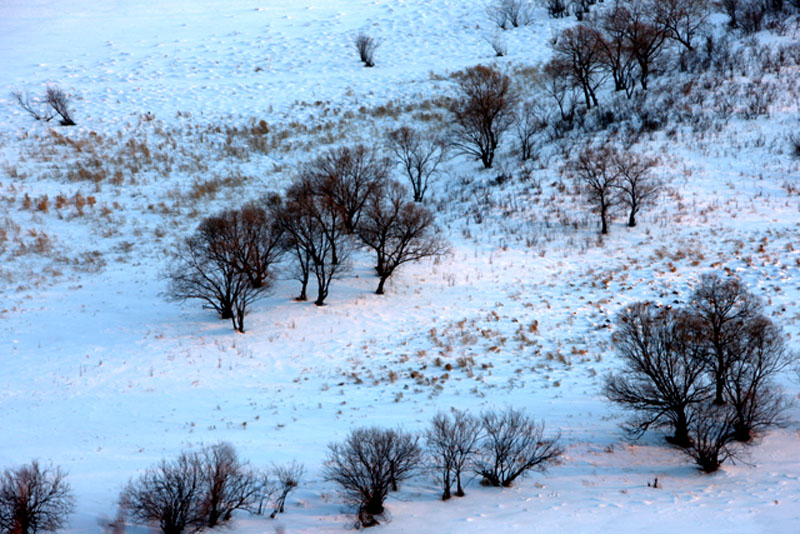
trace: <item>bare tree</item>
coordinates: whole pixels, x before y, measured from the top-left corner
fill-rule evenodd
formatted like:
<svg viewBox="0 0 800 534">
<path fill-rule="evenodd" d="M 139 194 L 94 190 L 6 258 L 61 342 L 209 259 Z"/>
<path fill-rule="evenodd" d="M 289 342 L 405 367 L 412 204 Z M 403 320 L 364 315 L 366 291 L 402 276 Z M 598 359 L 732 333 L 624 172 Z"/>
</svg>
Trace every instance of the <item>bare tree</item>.
<svg viewBox="0 0 800 534">
<path fill-rule="evenodd" d="M 277 247 L 258 240 L 263 237 L 277 238 L 271 229 L 271 220 L 259 208 L 251 207 L 243 210 L 229 210 L 203 220 L 193 235 L 179 244 L 167 275 L 170 281 L 167 297 L 174 300 L 197 299 L 203 301 L 205 306 L 215 310 L 222 319 L 231 319 L 234 329 L 239 332 L 244 332 L 244 318 L 248 306 L 265 294 L 271 286 L 271 262 L 277 260 Z"/>
<path fill-rule="evenodd" d="M 722 278 L 715 274 L 704 274 L 690 299 L 690 310 L 696 319 L 695 323 L 700 330 L 698 334 L 705 341 L 705 356 L 708 368 L 714 383 L 714 402 L 719 405 L 725 404 L 725 385 L 732 363 L 741 357 L 740 351 L 742 344 L 739 340 L 749 323 L 761 316 L 762 304 L 737 278 Z"/>
<path fill-rule="evenodd" d="M 639 436 L 655 425 L 671 427 L 674 435 L 666 439 L 677 446 L 686 447 L 691 444 L 689 429 L 691 421 L 691 406 L 709 400 L 711 395 L 710 386 L 705 379 L 706 374 L 701 341 L 698 337 L 690 315 L 673 309 L 661 309 L 649 302 L 637 302 L 625 308 L 616 319 L 617 330 L 612 338 L 623 367 L 622 372 L 610 374 L 606 379 L 604 394 L 611 400 L 634 412 L 634 416 L 627 428 L 635 436 Z"/>
<path fill-rule="evenodd" d="M 30 114 L 35 120 L 41 120 L 48 122 L 55 116 L 51 108 L 46 108 L 42 109 L 39 103 L 31 99 L 30 95 L 26 91 L 24 94 L 19 91 L 12 91 L 11 96 L 23 110 Z"/>
<path fill-rule="evenodd" d="M 271 195 L 263 200 L 264 206 L 252 203 L 245 205 L 240 209 L 234 222 L 237 226 L 236 233 L 242 245 L 235 248 L 234 258 L 237 264 L 237 268 L 246 275 L 252 286 L 257 289 L 271 287 L 273 280 L 273 268 L 280 260 L 285 251 L 282 228 L 278 222 L 277 214 L 281 208 L 281 198 L 277 195 Z"/>
<path fill-rule="evenodd" d="M 555 57 L 561 60 L 563 65 L 568 65 L 571 79 L 574 86 L 580 88 L 584 96 L 584 100 L 587 110 L 598 105 L 596 94 L 597 89 L 603 80 L 601 37 L 598 31 L 591 27 L 580 23 L 576 27 L 567 28 L 560 33 L 553 46 Z"/>
<path fill-rule="evenodd" d="M 601 234 L 606 235 L 608 231 L 608 221 L 611 209 L 619 202 L 618 190 L 620 183 L 619 169 L 614 163 L 618 153 L 611 145 L 604 145 L 598 148 L 586 147 L 566 163 L 564 170 L 567 175 L 578 183 L 590 207 L 599 214 L 601 225 Z"/>
<path fill-rule="evenodd" d="M 783 413 L 788 406 L 782 399 L 780 388 L 772 380 L 778 373 L 790 364 L 794 355 L 788 352 L 785 345 L 785 338 L 780 328 L 763 315 L 757 315 L 742 325 L 742 332 L 735 338 L 736 347 L 731 351 L 739 355 L 730 362 L 725 383 L 725 398 L 732 411 L 733 439 L 740 442 L 749 442 L 755 434 L 784 423 Z"/>
<path fill-rule="evenodd" d="M 35 534 L 39 532 L 54 532 L 66 526 L 68 517 L 74 510 L 74 498 L 70 487 L 66 480 L 66 474 L 58 467 L 41 467 L 36 460 L 30 464 L 13 469 L 5 469 L 0 478 L 0 532 L 7 534 Z"/>
<path fill-rule="evenodd" d="M 355 36 L 354 43 L 355 47 L 359 55 L 360 60 L 363 62 L 365 67 L 374 67 L 374 55 L 379 45 L 379 44 L 374 38 L 363 33 L 360 33 Z"/>
<path fill-rule="evenodd" d="M 709 6 L 707 0 L 656 0 L 650 2 L 650 7 L 653 11 L 651 15 L 655 23 L 666 29 L 669 38 L 684 46 L 686 50 L 694 51 L 694 39 L 708 23 Z"/>
<path fill-rule="evenodd" d="M 450 109 L 454 117 L 453 145 L 461 152 L 481 160 L 485 168 L 491 168 L 497 148 L 503 135 L 513 123 L 513 112 L 517 99 L 509 77 L 491 67 L 478 65 L 457 73 L 458 95 L 450 101 Z"/>
<path fill-rule="evenodd" d="M 624 27 L 628 47 L 639 68 L 639 83 L 643 90 L 647 90 L 647 81 L 655 60 L 661 52 L 664 44 L 669 34 L 668 30 L 652 21 L 646 5 L 642 2 L 627 2 L 623 12 L 627 14 L 627 23 Z"/>
<path fill-rule="evenodd" d="M 257 473 L 245 462 L 241 461 L 232 445 L 223 442 L 204 448 L 198 459 L 201 463 L 202 474 L 201 497 L 199 504 L 205 526 L 212 528 L 231 519 L 232 514 L 235 510 L 250 509 L 256 504 L 259 491 L 259 482 Z"/>
<path fill-rule="evenodd" d="M 207 522 L 201 504 L 204 497 L 204 480 L 202 462 L 196 454 L 183 453 L 174 461 L 162 461 L 158 466 L 148 469 L 136 480 L 132 480 L 124 490 L 120 498 L 121 507 L 132 520 L 146 524 L 157 522 L 163 534 L 178 534 L 198 532 L 206 526 Z"/>
<path fill-rule="evenodd" d="M 72 118 L 71 113 L 69 108 L 70 104 L 70 98 L 62 89 L 57 86 L 48 86 L 45 93 L 45 103 L 49 105 L 55 113 L 61 117 L 60 124 L 63 126 L 71 126 L 76 124 Z"/>
<path fill-rule="evenodd" d="M 440 166 L 447 156 L 446 144 L 441 140 L 429 134 L 424 134 L 406 125 L 388 133 L 387 138 L 389 149 L 395 155 L 395 160 L 402 168 L 412 188 L 414 202 L 422 202 L 427 191 L 431 179 L 438 174 Z"/>
<path fill-rule="evenodd" d="M 390 161 L 380 155 L 376 149 L 360 145 L 349 147 L 342 147 L 329 151 L 306 166 L 303 171 L 303 179 L 308 180 L 316 195 L 324 199 L 340 212 L 339 223 L 348 234 L 353 233 L 358 223 L 361 212 L 369 199 L 379 193 L 387 181 L 391 166 Z"/>
<path fill-rule="evenodd" d="M 461 497 L 465 495 L 462 482 L 462 475 L 476 454 L 482 436 L 481 421 L 475 417 L 463 411 L 453 410 L 450 416 L 441 412 L 434 416 L 430 426 L 425 435 L 426 447 L 431 468 L 436 473 L 443 490 L 442 500 L 450 500 L 453 481 L 456 485 L 456 496 Z"/>
<path fill-rule="evenodd" d="M 543 131 L 547 128 L 547 119 L 541 105 L 536 100 L 528 100 L 518 107 L 514 116 L 514 127 L 519 145 L 520 157 L 521 161 L 526 161 L 534 157 L 535 141 L 536 135 Z"/>
<path fill-rule="evenodd" d="M 291 492 L 292 492 L 298 487 L 305 472 L 304 465 L 293 461 L 285 465 L 274 466 L 273 473 L 277 481 L 277 491 L 278 495 L 273 512 L 270 517 L 273 518 L 279 513 L 284 513 L 286 500 Z"/>
<path fill-rule="evenodd" d="M 558 107 L 561 120 L 565 122 L 571 122 L 574 116 L 576 101 L 576 97 L 571 79 L 571 64 L 563 58 L 553 58 L 541 68 L 540 76 L 536 80 L 536 84 L 540 90 L 555 101 Z"/>
<path fill-rule="evenodd" d="M 384 502 L 393 484 L 399 483 L 413 471 L 413 463 L 404 462 L 412 456 L 407 453 L 411 443 L 403 439 L 398 442 L 399 432 L 372 427 L 353 430 L 342 443 L 331 443 L 325 469 L 325 479 L 337 483 L 346 502 L 357 506 L 360 526 L 365 527 L 377 525 L 379 516 L 384 513 Z"/>
<path fill-rule="evenodd" d="M 734 28 L 738 27 L 738 18 L 737 16 L 743 4 L 743 0 L 721 0 L 721 4 L 726 13 L 729 17 L 729 27 Z"/>
<path fill-rule="evenodd" d="M 627 26 L 629 22 L 629 14 L 626 8 L 621 4 L 617 2 L 602 12 L 593 22 L 600 32 L 598 43 L 601 50 L 601 61 L 603 66 L 612 77 L 616 91 L 625 91 L 629 99 L 632 94 L 634 83 L 633 72 L 635 63 L 627 37 Z"/>
<path fill-rule="evenodd" d="M 497 24 L 497 26 L 504 30 L 528 25 L 532 23 L 534 19 L 533 14 L 533 6 L 530 0 L 492 0 L 486 7 L 486 12 L 490 19 Z"/>
<path fill-rule="evenodd" d="M 433 216 L 425 207 L 405 200 L 406 190 L 398 183 L 392 182 L 384 194 L 371 200 L 359 225 L 357 231 L 362 242 L 377 254 L 376 270 L 379 280 L 376 294 L 384 294 L 384 286 L 387 279 L 403 264 L 441 255 L 447 252 L 447 245 L 438 235 Z"/>
<path fill-rule="evenodd" d="M 287 238 L 298 253 L 297 257 L 301 262 L 308 260 L 307 266 L 314 272 L 317 283 L 317 298 L 314 303 L 321 307 L 328 295 L 331 281 L 347 269 L 348 240 L 344 226 L 344 215 L 339 205 L 334 202 L 329 194 L 321 192 L 317 189 L 314 179 L 302 174 L 288 189 L 285 204 L 280 216 L 280 223 L 287 234 Z"/>
<path fill-rule="evenodd" d="M 475 472 L 485 480 L 489 485 L 497 487 L 510 487 L 516 479 L 533 469 L 544 471 L 549 464 L 557 460 L 563 451 L 558 442 L 559 436 L 545 439 L 544 434 L 544 424 L 537 424 L 520 410 L 509 407 L 502 412 L 490 411 L 481 414 L 481 422 L 483 433 L 482 445 L 474 466 Z"/>
<path fill-rule="evenodd" d="M 628 227 L 636 227 L 636 216 L 642 208 L 653 204 L 660 193 L 662 184 L 652 176 L 652 170 L 658 163 L 658 159 L 627 151 L 615 151 L 613 164 L 617 170 L 618 181 L 616 186 L 620 193 L 620 201 L 628 207 Z"/>
</svg>

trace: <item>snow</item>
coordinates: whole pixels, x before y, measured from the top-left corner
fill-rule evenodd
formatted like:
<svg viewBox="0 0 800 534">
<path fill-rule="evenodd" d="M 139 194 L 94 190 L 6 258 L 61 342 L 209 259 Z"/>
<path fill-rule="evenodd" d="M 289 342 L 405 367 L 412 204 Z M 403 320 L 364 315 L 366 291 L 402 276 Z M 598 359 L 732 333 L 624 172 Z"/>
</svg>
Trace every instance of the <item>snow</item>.
<svg viewBox="0 0 800 534">
<path fill-rule="evenodd" d="M 797 192 L 790 189 L 800 167 L 781 147 L 796 123 L 796 102 L 774 107 L 772 118 L 733 120 L 722 131 L 704 138 L 657 134 L 638 146 L 663 157 L 659 170 L 673 192 L 633 230 L 616 221 L 609 236 L 599 243 L 592 218 L 558 190 L 558 163 L 504 189 L 485 185 L 496 176 L 459 157 L 435 184 L 431 204 L 453 249 L 447 258 L 405 267 L 388 282 L 387 295 L 377 297 L 368 255 L 356 254 L 353 272 L 334 282 L 326 307 L 293 301 L 297 282 L 281 279 L 271 296 L 255 304 L 242 336 L 195 303 L 166 302 L 164 272 L 169 251 L 205 214 L 286 186 L 297 167 L 335 142 L 374 141 L 383 129 L 409 119 L 415 110 L 380 114 L 375 108 L 390 102 L 402 110 L 449 91 L 448 74 L 481 62 L 510 67 L 536 64 L 549 56 L 548 40 L 571 20 L 551 21 L 539 8 L 535 25 L 508 31 L 509 56 L 495 59 L 486 38 L 494 32 L 480 2 L 449 0 L 305 0 L 116 2 L 7 0 L 0 5 L 0 105 L 4 111 L 0 134 L 0 221 L 0 259 L 0 405 L 4 416 L 0 444 L 0 468 L 38 459 L 65 467 L 79 504 L 66 532 L 101 532 L 103 519 L 115 516 L 118 492 L 129 479 L 163 458 L 219 441 L 229 441 L 256 466 L 300 460 L 308 473 L 279 521 L 239 514 L 232 525 L 235 532 L 339 532 L 353 523 L 321 474 L 327 445 L 361 425 L 397 426 L 420 431 L 438 410 L 520 406 L 562 436 L 568 449 L 561 464 L 501 491 L 469 482 L 466 497 L 442 503 L 430 477 L 419 476 L 388 501 L 391 520 L 378 531 L 427 533 L 516 532 L 795 532 L 800 521 L 800 410 L 791 408 L 789 427 L 771 432 L 738 463 L 704 476 L 655 432 L 632 444 L 618 428 L 625 416 L 601 397 L 602 376 L 615 366 L 608 325 L 622 305 L 643 299 L 680 304 L 703 271 L 728 269 L 739 274 L 791 336 L 797 336 L 800 253 Z M 16 89 L 35 95 L 55 82 L 72 95 L 76 128 L 36 123 L 7 96 Z M 246 147 L 248 126 L 261 120 L 290 137 L 265 151 L 236 156 L 225 136 Z M 380 40 L 375 69 L 362 68 L 351 40 L 362 29 Z M 95 205 L 55 207 L 57 195 L 73 196 L 95 197 Z M 99 181 L 69 178 L 78 165 L 107 172 Z M 788 373 L 780 378 L 788 399 L 799 395 L 800 388 Z M 219 178 L 219 192 L 191 194 L 205 181 Z M 126 144 L 130 139 L 149 147 L 150 157 Z M 45 193 L 50 203 L 46 211 L 35 206 Z M 501 163 L 512 169 L 514 157 L 504 152 Z M 661 489 L 647 487 L 657 476 Z"/>
</svg>

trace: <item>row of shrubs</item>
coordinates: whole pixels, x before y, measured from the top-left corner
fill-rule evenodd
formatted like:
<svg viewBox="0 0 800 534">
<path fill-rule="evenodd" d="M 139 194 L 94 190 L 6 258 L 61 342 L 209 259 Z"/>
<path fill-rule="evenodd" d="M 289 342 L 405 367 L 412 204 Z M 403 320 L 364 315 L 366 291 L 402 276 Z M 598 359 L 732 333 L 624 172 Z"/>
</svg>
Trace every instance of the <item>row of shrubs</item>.
<svg viewBox="0 0 800 534">
<path fill-rule="evenodd" d="M 530 470 L 543 470 L 563 453 L 558 437 L 545 437 L 543 427 L 520 410 L 509 408 L 501 411 L 487 411 L 478 416 L 455 410 L 450 414 L 438 413 L 424 433 L 417 434 L 398 429 L 372 427 L 355 429 L 343 441 L 329 444 L 324 479 L 336 483 L 346 504 L 353 506 L 359 528 L 377 525 L 385 510 L 385 499 L 403 482 L 423 472 L 432 474 L 442 490 L 442 499 L 449 499 L 454 484 L 456 496 L 464 496 L 462 477 L 469 472 L 477 474 L 486 486 L 507 487 Z M 286 498 L 300 485 L 304 472 L 303 464 L 294 463 L 265 470 L 253 468 L 248 462 L 241 460 L 231 444 L 219 443 L 195 452 L 184 452 L 172 460 L 164 460 L 129 482 L 120 494 L 118 518 L 108 527 L 117 532 L 123 532 L 126 522 L 157 526 L 165 534 L 179 534 L 196 532 L 226 524 L 237 510 L 273 517 L 284 512 Z M 0 534 L 31 534 L 56 531 L 64 527 L 75 506 L 75 500 L 64 473 L 59 467 L 43 467 L 34 461 L 29 465 L 5 470 L 0 481 Z"/>
</svg>

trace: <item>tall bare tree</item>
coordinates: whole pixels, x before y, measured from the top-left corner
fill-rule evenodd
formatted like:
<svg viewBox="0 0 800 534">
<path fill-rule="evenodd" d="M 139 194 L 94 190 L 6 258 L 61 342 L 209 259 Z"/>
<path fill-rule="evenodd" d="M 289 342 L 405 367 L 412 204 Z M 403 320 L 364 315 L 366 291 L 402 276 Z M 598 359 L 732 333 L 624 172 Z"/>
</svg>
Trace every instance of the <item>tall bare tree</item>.
<svg viewBox="0 0 800 534">
<path fill-rule="evenodd" d="M 597 30 L 585 24 L 581 24 L 564 30 L 558 35 L 553 48 L 555 55 L 570 67 L 570 75 L 574 86 L 579 88 L 583 92 L 586 108 L 590 109 L 598 104 L 596 92 L 603 80 L 603 50 L 601 46 L 601 36 Z"/>
<path fill-rule="evenodd" d="M 658 159 L 627 151 L 614 151 L 613 158 L 613 164 L 616 168 L 618 177 L 617 187 L 620 194 L 620 201 L 628 207 L 628 227 L 636 227 L 636 216 L 642 208 L 653 204 L 661 191 L 662 183 L 652 175 L 652 170 L 658 163 Z"/>
<path fill-rule="evenodd" d="M 389 148 L 395 157 L 395 161 L 401 166 L 412 188 L 414 202 L 421 202 L 428 188 L 430 180 L 438 173 L 439 169 L 447 154 L 446 144 L 441 140 L 429 134 L 425 134 L 407 126 L 403 126 L 388 133 L 387 138 Z"/>
<path fill-rule="evenodd" d="M 517 100 L 510 78 L 505 74 L 491 67 L 478 65 L 457 73 L 456 77 L 457 87 L 457 95 L 449 101 L 454 121 L 452 136 L 454 147 L 464 154 L 472 156 L 481 161 L 485 168 L 491 168 L 502 136 L 513 124 L 513 113 Z"/>
<path fill-rule="evenodd" d="M 438 235 L 433 216 L 426 208 L 415 203 L 405 200 L 406 194 L 405 188 L 396 182 L 391 182 L 384 195 L 371 199 L 357 229 L 358 234 L 364 244 L 375 252 L 377 257 L 376 270 L 379 280 L 376 294 L 383 294 L 386 280 L 403 264 L 441 255 L 447 252 L 447 245 Z"/>
<path fill-rule="evenodd" d="M 426 447 L 431 468 L 437 475 L 443 490 L 442 500 L 450 500 L 453 481 L 456 485 L 456 496 L 460 497 L 465 495 L 462 482 L 462 476 L 477 453 L 482 434 L 481 420 L 463 411 L 453 410 L 451 416 L 441 412 L 434 416 L 430 426 L 425 435 Z"/>
<path fill-rule="evenodd" d="M 711 396 L 711 387 L 705 379 L 706 369 L 702 352 L 702 341 L 698 336 L 690 315 L 673 309 L 662 309 L 649 302 L 637 302 L 625 308 L 616 319 L 616 330 L 613 339 L 617 354 L 622 361 L 623 367 L 620 372 L 610 374 L 606 379 L 604 393 L 610 400 L 635 413 L 627 428 L 636 436 L 643 434 L 652 426 L 667 426 L 673 430 L 673 435 L 667 439 L 675 445 L 686 447 L 691 444 L 689 429 L 693 405 L 707 401 Z"/>
<path fill-rule="evenodd" d="M 601 232 L 604 235 L 608 233 L 608 222 L 611 210 L 619 201 L 618 190 L 620 182 L 620 173 L 618 167 L 614 164 L 618 153 L 611 145 L 604 145 L 598 148 L 586 147 L 566 163 L 564 170 L 567 175 L 578 183 L 588 204 L 600 216 Z"/>
</svg>

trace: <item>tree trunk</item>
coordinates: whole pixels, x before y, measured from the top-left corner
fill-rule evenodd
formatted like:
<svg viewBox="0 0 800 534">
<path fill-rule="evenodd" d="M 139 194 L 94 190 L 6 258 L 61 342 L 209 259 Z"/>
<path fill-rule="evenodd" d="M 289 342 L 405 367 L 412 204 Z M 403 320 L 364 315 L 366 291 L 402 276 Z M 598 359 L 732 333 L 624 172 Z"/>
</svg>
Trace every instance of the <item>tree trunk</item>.
<svg viewBox="0 0 800 534">
<path fill-rule="evenodd" d="M 636 209 L 632 207 L 629 214 L 628 227 L 635 227 L 636 225 L 636 221 L 635 217 L 636 213 Z"/>
<path fill-rule="evenodd" d="M 464 497 L 465 493 L 462 486 L 461 479 L 461 475 L 460 471 L 456 473 L 456 479 L 457 485 L 456 496 L 460 497 Z"/>
<path fill-rule="evenodd" d="M 384 293 L 384 285 L 386 281 L 388 278 L 388 276 L 381 276 L 379 280 L 379 283 L 376 292 L 376 294 L 381 295 L 385 294 Z"/>
<path fill-rule="evenodd" d="M 666 439 L 674 445 L 685 448 L 691 445 L 691 441 L 689 437 L 688 428 L 688 423 L 684 412 L 681 410 L 677 415 L 677 419 L 674 426 L 674 435 Z"/>
</svg>

